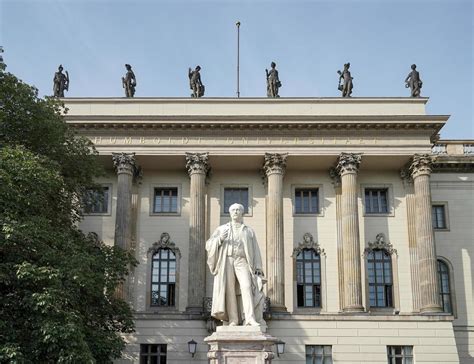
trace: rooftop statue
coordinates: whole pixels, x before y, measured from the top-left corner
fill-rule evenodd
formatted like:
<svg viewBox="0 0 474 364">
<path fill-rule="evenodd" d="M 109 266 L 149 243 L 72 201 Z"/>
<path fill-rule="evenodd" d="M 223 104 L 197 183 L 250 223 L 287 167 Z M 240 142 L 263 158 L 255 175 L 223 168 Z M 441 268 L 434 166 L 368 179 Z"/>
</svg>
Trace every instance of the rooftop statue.
<svg viewBox="0 0 474 364">
<path fill-rule="evenodd" d="M 69 85 L 69 76 L 68 72 L 62 73 L 63 69 L 63 67 L 61 64 L 58 68 L 58 72 L 55 73 L 53 80 L 53 96 L 56 97 L 64 97 L 64 91 L 68 91 Z"/>
<path fill-rule="evenodd" d="M 125 96 L 130 98 L 134 97 L 136 85 L 137 85 L 135 75 L 130 64 L 125 64 L 126 70 L 127 70 L 126 74 L 122 79 L 122 85 L 125 90 Z"/>
<path fill-rule="evenodd" d="M 421 81 L 419 72 L 416 69 L 416 65 L 412 63 L 411 67 L 412 71 L 410 72 L 405 80 L 406 85 L 404 86 L 407 88 L 411 88 L 411 97 L 420 97 L 421 90 L 422 86 L 422 81 Z"/>
<path fill-rule="evenodd" d="M 278 71 L 276 70 L 276 66 L 275 62 L 271 62 L 271 70 L 266 69 L 267 89 L 267 97 L 275 98 L 276 97 L 280 97 L 278 93 L 279 89 L 282 85 L 279 79 Z"/>
<path fill-rule="evenodd" d="M 264 326 L 263 313 L 263 308 L 265 297 L 263 290 L 263 286 L 266 281 L 263 274 L 260 250 L 253 229 L 243 223 L 244 206 L 238 204 L 232 204 L 229 209 L 231 221 L 218 227 L 206 243 L 206 250 L 208 255 L 207 262 L 214 279 L 211 314 L 214 318 L 224 322 L 224 325 L 235 326 L 239 325 L 254 326 Z"/>
<path fill-rule="evenodd" d="M 201 67 L 198 65 L 193 71 L 190 67 L 188 70 L 188 75 L 190 82 L 190 88 L 193 92 L 192 91 L 191 97 L 195 98 L 199 98 L 203 96 L 204 96 L 205 88 L 201 81 L 200 73 Z"/>
<path fill-rule="evenodd" d="M 342 92 L 342 97 L 350 97 L 352 93 L 353 85 L 353 77 L 351 77 L 351 74 L 349 70 L 350 66 L 350 63 L 346 63 L 342 72 L 339 70 L 336 72 L 340 75 L 339 79 L 338 90 Z M 342 85 L 341 81 L 343 81 Z"/>
</svg>

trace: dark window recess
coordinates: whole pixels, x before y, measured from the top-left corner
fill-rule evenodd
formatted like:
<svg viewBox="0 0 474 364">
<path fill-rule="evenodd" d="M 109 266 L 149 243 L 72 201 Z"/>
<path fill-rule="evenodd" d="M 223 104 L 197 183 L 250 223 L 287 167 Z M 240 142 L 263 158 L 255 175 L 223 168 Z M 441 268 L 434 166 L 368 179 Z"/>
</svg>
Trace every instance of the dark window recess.
<svg viewBox="0 0 474 364">
<path fill-rule="evenodd" d="M 83 199 L 84 213 L 91 214 L 108 213 L 109 191 L 109 187 L 103 186 L 97 187 L 87 189 L 84 195 Z"/>
<path fill-rule="evenodd" d="M 432 220 L 433 228 L 438 229 L 447 229 L 446 222 L 445 205 L 433 205 L 432 208 Z"/>
<path fill-rule="evenodd" d="M 295 214 L 315 214 L 319 213 L 319 190 L 316 188 L 296 188 L 295 191 L 294 201 L 295 205 Z"/>
<path fill-rule="evenodd" d="M 413 355 L 413 346 L 387 346 L 388 364 L 414 364 Z"/>
<path fill-rule="evenodd" d="M 448 313 L 452 313 L 451 291 L 449 273 L 449 269 L 446 263 L 440 260 L 437 261 L 438 269 L 438 278 L 440 293 L 440 298 L 443 308 L 443 312 Z"/>
<path fill-rule="evenodd" d="M 167 364 L 167 344 L 140 344 L 140 364 Z"/>
<path fill-rule="evenodd" d="M 321 307 L 321 262 L 320 255 L 316 253 L 313 249 L 303 249 L 298 255 L 296 259 L 297 281 L 297 307 Z"/>
<path fill-rule="evenodd" d="M 332 355 L 332 346 L 328 345 L 306 345 L 306 364 L 333 364 Z"/>
<path fill-rule="evenodd" d="M 388 188 L 365 188 L 365 212 L 368 214 L 383 214 L 389 212 L 388 201 Z"/>
<path fill-rule="evenodd" d="M 380 250 L 374 250 L 367 254 L 368 277 L 369 287 L 369 291 L 370 307 L 393 307 L 393 291 L 392 268 L 392 263 L 390 254 L 386 250 L 382 249 Z"/>
<path fill-rule="evenodd" d="M 157 253 L 153 255 L 152 262 L 151 297 L 151 306 L 175 306 L 176 286 L 176 255 L 169 249 L 160 249 Z"/>
<path fill-rule="evenodd" d="M 153 213 L 178 213 L 178 188 L 154 188 L 154 204 Z"/>
</svg>

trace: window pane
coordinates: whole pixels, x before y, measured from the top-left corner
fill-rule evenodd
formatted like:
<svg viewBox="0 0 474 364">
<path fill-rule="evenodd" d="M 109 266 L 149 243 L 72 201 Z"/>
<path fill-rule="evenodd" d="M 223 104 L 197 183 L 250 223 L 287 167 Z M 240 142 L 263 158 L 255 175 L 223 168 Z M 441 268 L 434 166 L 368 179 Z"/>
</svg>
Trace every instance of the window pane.
<svg viewBox="0 0 474 364">
<path fill-rule="evenodd" d="M 178 196 L 178 188 L 155 188 L 154 207 L 154 213 L 169 213 L 173 212 L 173 213 L 177 212 Z"/>
<path fill-rule="evenodd" d="M 228 213 L 229 208 L 233 203 L 238 203 L 244 206 L 244 213 L 248 213 L 248 199 L 249 195 L 248 188 L 244 187 L 237 188 L 224 188 L 224 213 Z"/>
<path fill-rule="evenodd" d="M 295 189 L 295 190 L 295 194 L 294 198 L 295 202 L 295 213 L 306 213 L 304 214 L 313 213 L 319 213 L 318 198 L 318 188 L 309 188 L 303 189 L 299 188 Z"/>
</svg>

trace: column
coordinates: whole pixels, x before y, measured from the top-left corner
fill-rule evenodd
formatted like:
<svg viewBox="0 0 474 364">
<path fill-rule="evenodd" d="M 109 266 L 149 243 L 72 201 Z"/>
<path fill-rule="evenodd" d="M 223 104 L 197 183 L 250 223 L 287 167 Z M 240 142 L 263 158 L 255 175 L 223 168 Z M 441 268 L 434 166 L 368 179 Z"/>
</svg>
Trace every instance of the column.
<svg viewBox="0 0 474 364">
<path fill-rule="evenodd" d="M 267 182 L 266 230 L 267 272 L 268 283 L 267 290 L 268 296 L 270 300 L 272 310 L 278 312 L 286 312 L 284 286 L 285 282 L 284 275 L 284 246 L 283 223 L 283 198 L 282 194 L 283 178 L 285 171 L 287 154 L 266 153 L 263 169 Z"/>
<path fill-rule="evenodd" d="M 205 294 L 205 271 L 206 267 L 205 234 L 205 188 L 206 176 L 209 170 L 208 153 L 186 153 L 186 166 L 190 179 L 190 208 L 189 241 L 188 284 L 188 301 L 187 312 L 199 314 L 203 312 L 203 301 Z"/>
<path fill-rule="evenodd" d="M 415 154 L 410 167 L 410 171 L 413 178 L 414 184 L 416 211 L 416 238 L 418 258 L 418 270 L 420 294 L 420 313 L 436 313 L 442 311 L 440 302 L 439 289 L 437 275 L 437 262 L 431 212 L 431 203 L 430 180 L 432 161 L 430 155 Z"/>
<path fill-rule="evenodd" d="M 341 184 L 342 192 L 341 196 L 342 224 L 343 255 L 344 275 L 344 303 L 343 312 L 360 312 L 364 311 L 362 300 L 361 269 L 361 257 L 359 231 L 358 204 L 357 191 L 357 176 L 362 154 L 348 153 L 341 153 L 339 157 L 336 169 L 341 177 Z"/>
<path fill-rule="evenodd" d="M 418 268 L 418 258 L 416 236 L 416 204 L 414 190 L 414 183 L 409 171 L 405 167 L 400 173 L 405 190 L 405 195 L 407 214 L 408 244 L 409 248 L 410 262 L 411 282 L 412 292 L 413 312 L 420 312 L 420 294 Z"/>
<path fill-rule="evenodd" d="M 130 248 L 132 233 L 132 190 L 133 178 L 137 170 L 135 157 L 135 153 L 113 153 L 112 156 L 113 161 L 117 174 L 118 180 L 116 213 L 115 234 L 114 245 L 126 250 Z"/>
<path fill-rule="evenodd" d="M 338 276 L 339 302 L 339 307 L 342 312 L 344 305 L 344 264 L 342 223 L 342 198 L 341 179 L 338 173 L 335 168 L 330 168 L 329 173 L 335 191 L 336 207 L 337 245 L 337 260 L 338 270 L 337 268 Z"/>
</svg>

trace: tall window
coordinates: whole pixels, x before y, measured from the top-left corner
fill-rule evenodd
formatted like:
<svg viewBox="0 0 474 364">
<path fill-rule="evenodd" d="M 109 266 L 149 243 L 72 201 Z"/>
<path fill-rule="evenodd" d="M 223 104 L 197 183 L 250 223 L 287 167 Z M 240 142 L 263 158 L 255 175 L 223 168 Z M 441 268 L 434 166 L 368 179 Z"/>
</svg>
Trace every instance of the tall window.
<svg viewBox="0 0 474 364">
<path fill-rule="evenodd" d="M 388 364 L 413 364 L 413 346 L 387 346 Z"/>
<path fill-rule="evenodd" d="M 388 203 L 388 188 L 365 188 L 365 213 L 370 214 L 381 214 L 389 212 Z"/>
<path fill-rule="evenodd" d="M 451 293 L 449 275 L 449 269 L 446 263 L 440 260 L 437 261 L 438 271 L 438 279 L 440 291 L 440 298 L 443 308 L 443 312 L 447 313 L 451 313 L 454 311 L 452 310 Z"/>
<path fill-rule="evenodd" d="M 238 203 L 244 206 L 244 213 L 249 213 L 249 189 L 246 187 L 225 187 L 224 190 L 224 213 L 228 213 L 230 206 L 235 203 Z"/>
<path fill-rule="evenodd" d="M 140 344 L 140 364 L 166 364 L 167 360 L 167 344 Z"/>
<path fill-rule="evenodd" d="M 368 279 L 369 283 L 369 291 L 370 307 L 393 307 L 393 293 L 392 268 L 391 255 L 384 249 L 377 249 L 369 252 L 367 255 Z"/>
<path fill-rule="evenodd" d="M 174 187 L 168 188 L 154 188 L 154 202 L 153 213 L 178 213 L 178 188 Z"/>
<path fill-rule="evenodd" d="M 315 214 L 319 213 L 319 199 L 318 188 L 295 188 L 295 214 Z"/>
<path fill-rule="evenodd" d="M 332 357 L 332 347 L 329 345 L 306 345 L 306 364 L 333 364 Z"/>
<path fill-rule="evenodd" d="M 433 228 L 436 229 L 446 229 L 447 227 L 446 222 L 445 205 L 433 205 L 432 208 L 432 220 Z"/>
<path fill-rule="evenodd" d="M 96 187 L 87 189 L 83 198 L 84 213 L 91 214 L 101 214 L 108 213 L 109 199 L 109 186 L 100 186 Z"/>
<path fill-rule="evenodd" d="M 316 253 L 313 249 L 304 249 L 296 256 L 297 284 L 297 307 L 321 307 L 321 262 L 320 255 Z"/>
<path fill-rule="evenodd" d="M 153 255 L 152 262 L 152 278 L 151 283 L 152 287 L 151 292 L 151 306 L 175 306 L 176 274 L 176 255 L 169 249 L 165 249 L 163 248 Z"/>
</svg>

